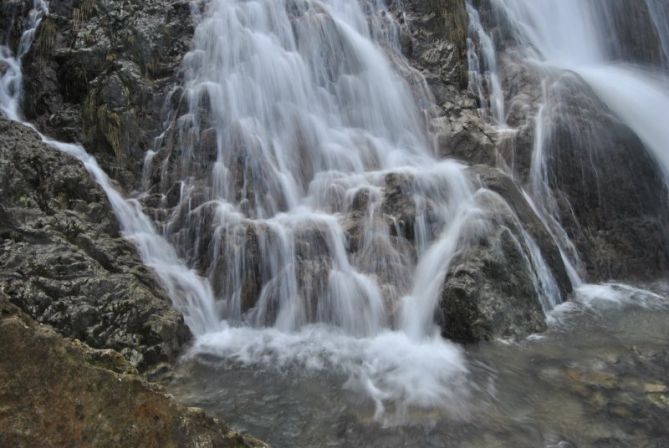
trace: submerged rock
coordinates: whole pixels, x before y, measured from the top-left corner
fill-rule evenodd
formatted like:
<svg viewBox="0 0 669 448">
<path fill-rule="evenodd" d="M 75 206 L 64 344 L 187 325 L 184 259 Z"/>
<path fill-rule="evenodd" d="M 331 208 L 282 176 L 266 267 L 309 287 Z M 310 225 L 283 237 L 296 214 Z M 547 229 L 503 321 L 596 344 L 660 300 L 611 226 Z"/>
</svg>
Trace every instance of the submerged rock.
<svg viewBox="0 0 669 448">
<path fill-rule="evenodd" d="M 0 295 L 0 378 L 0 445 L 10 447 L 59 447 L 66 446 L 89 447 L 263 447 L 268 446 L 254 438 L 231 431 L 217 420 L 206 415 L 202 410 L 181 405 L 159 387 L 148 383 L 138 377 L 132 366 L 114 351 L 93 350 L 79 341 L 65 339 L 46 326 L 39 325 Z"/>
<path fill-rule="evenodd" d="M 78 338 L 95 348 L 107 348 L 119 351 L 141 371 L 159 362 L 174 360 L 191 335 L 182 318 L 171 306 L 170 301 L 151 273 L 141 262 L 131 244 L 120 236 L 117 223 L 104 194 L 78 162 L 41 142 L 37 134 L 23 126 L 0 118 L 0 282 L 0 288 L 11 301 L 40 322 L 50 324 L 65 336 Z"/>
</svg>

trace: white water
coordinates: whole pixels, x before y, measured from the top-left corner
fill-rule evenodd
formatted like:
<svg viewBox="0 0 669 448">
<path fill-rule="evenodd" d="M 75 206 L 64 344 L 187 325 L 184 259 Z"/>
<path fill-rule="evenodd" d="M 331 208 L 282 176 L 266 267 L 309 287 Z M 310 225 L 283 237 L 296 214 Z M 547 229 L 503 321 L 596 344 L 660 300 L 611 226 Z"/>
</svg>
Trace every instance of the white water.
<svg viewBox="0 0 669 448">
<path fill-rule="evenodd" d="M 498 73 L 495 44 L 481 22 L 480 15 L 469 0 L 467 0 L 466 5 L 469 21 L 468 40 L 467 38 L 469 75 L 470 86 L 477 94 L 480 104 L 480 111 L 483 117 L 487 119 L 486 114 L 491 110 L 493 123 L 501 128 L 505 127 L 506 123 L 504 95 Z"/>
<path fill-rule="evenodd" d="M 245 363 L 278 366 L 296 364 L 313 369 L 336 369 L 351 377 L 346 386 L 370 397 L 376 405 L 376 417 L 381 419 L 390 403 L 399 417 L 409 407 L 439 407 L 457 416 L 467 412 L 467 368 L 461 348 L 442 339 L 433 318 L 448 268 L 456 254 L 492 231 L 497 208 L 513 214 L 500 197 L 490 205 L 490 192 L 476 191 L 459 163 L 435 159 L 416 98 L 423 104 L 430 99 L 423 88 L 411 89 L 394 68 L 408 65 L 398 52 L 397 26 L 381 1 L 212 0 L 201 15 L 192 50 L 184 61 L 188 74 L 185 97 L 189 111 L 177 120 L 179 158 L 171 166 L 161 147 L 148 155 L 144 174 L 148 177 L 154 160 L 161 161 L 163 192 L 177 185 L 181 199 L 159 234 L 136 200 L 124 200 L 95 161 L 82 147 L 42 138 L 47 144 L 80 160 L 107 195 L 126 237 L 133 242 L 146 265 L 152 268 L 198 338 L 193 354 L 208 353 Z M 535 277 L 537 296 L 546 312 L 562 300 L 539 250 L 518 221 L 520 247 Z M 10 68 L 2 78 L 2 112 L 20 122 L 21 57 L 27 46 L 15 55 L 3 52 Z M 382 191 L 396 181 L 416 212 L 411 223 L 388 223 Z M 215 155 L 211 164 L 201 152 L 201 131 L 215 131 Z M 352 253 L 347 233 L 359 230 L 358 250 Z M 253 294 L 254 304 L 245 306 L 245 288 L 260 286 Z M 26 31 L 26 46 L 45 8 Z M 205 278 L 186 265 L 200 265 Z M 406 224 L 413 228 L 413 236 L 404 235 Z"/>
<path fill-rule="evenodd" d="M 197 204 L 185 193 L 170 225 L 177 229 L 172 238 L 183 247 L 188 247 L 174 224 L 185 211 L 198 224 L 198 212 L 207 206 L 215 209 L 213 226 L 198 229 L 198 240 L 213 234 L 213 243 L 193 259 L 212 258 L 207 272 L 216 289 L 223 316 L 234 325 L 200 338 L 193 353 L 209 353 L 246 363 L 278 367 L 288 364 L 343 372 L 350 377 L 347 386 L 374 399 L 378 419 L 390 403 L 399 416 L 407 406 L 439 407 L 458 413 L 464 412 L 466 366 L 460 348 L 440 338 L 433 316 L 448 265 L 459 247 L 462 227 L 477 216 L 474 191 L 459 164 L 434 158 L 419 110 L 406 82 L 393 70 L 387 54 L 398 60 L 396 27 L 381 2 L 323 1 L 245 1 L 213 0 L 197 28 L 192 52 L 185 59 L 192 75 L 186 85 L 191 112 L 180 120 L 181 135 L 197 134 L 208 120 L 217 134 L 216 160 L 212 168 L 200 169 L 196 144 L 189 148 L 180 168 L 167 182 L 186 182 L 182 191 L 196 194 L 202 178 L 209 184 L 207 203 Z M 398 244 L 383 213 L 383 188 L 390 173 L 407 177 L 410 197 L 419 211 L 414 223 L 417 253 L 413 256 Z M 359 212 L 360 247 L 354 256 L 350 253 L 345 219 L 362 193 L 369 199 Z M 243 305 L 248 273 L 258 266 L 260 271 L 253 280 L 261 285 L 257 302 L 248 310 Z M 213 108 L 210 118 L 197 113 L 202 98 L 209 98 Z M 249 228 L 257 236 L 257 249 L 248 246 Z M 431 201 L 430 218 L 424 205 L 426 199 Z"/>
<path fill-rule="evenodd" d="M 5 73 L 0 72 L 0 112 L 11 120 L 20 121 L 20 107 L 22 84 L 21 58 L 26 54 L 32 44 L 34 33 L 41 20 L 48 12 L 48 3 L 43 0 L 33 0 L 33 7 L 30 12 L 25 26 L 25 30 L 20 39 L 19 45 L 15 52 L 5 44 L 0 41 L 0 68 L 4 67 Z"/>
</svg>

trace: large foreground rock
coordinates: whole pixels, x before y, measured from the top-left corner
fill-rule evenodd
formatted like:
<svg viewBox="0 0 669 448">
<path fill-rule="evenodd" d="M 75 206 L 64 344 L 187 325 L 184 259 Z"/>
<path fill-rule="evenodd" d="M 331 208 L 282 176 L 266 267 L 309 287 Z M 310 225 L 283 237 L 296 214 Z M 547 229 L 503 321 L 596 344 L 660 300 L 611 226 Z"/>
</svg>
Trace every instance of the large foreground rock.
<svg viewBox="0 0 669 448">
<path fill-rule="evenodd" d="M 0 295 L 0 408 L 0 446 L 20 448 L 93 447 L 262 447 L 267 446 L 252 438 L 231 431 L 199 409 L 189 408 L 179 404 L 159 388 L 140 379 L 132 366 L 117 353 L 110 350 L 93 350 L 81 342 L 64 339 L 47 326 L 39 325 Z"/>
<path fill-rule="evenodd" d="M 109 348 L 119 351 L 141 371 L 161 362 L 169 362 L 176 359 L 184 343 L 190 339 L 190 332 L 149 270 L 144 267 L 133 246 L 121 237 L 113 214 L 105 196 L 79 162 L 42 143 L 37 134 L 23 126 L 0 118 L 0 256 L 0 288 L 11 301 L 40 322 L 50 324 L 65 336 L 78 338 L 96 348 Z"/>
</svg>

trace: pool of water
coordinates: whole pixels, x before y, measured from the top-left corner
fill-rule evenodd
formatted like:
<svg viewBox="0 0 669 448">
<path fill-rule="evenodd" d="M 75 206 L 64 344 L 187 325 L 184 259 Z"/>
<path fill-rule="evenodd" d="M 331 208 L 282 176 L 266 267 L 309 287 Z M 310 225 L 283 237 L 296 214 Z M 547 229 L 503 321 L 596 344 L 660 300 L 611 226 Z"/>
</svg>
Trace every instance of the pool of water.
<svg viewBox="0 0 669 448">
<path fill-rule="evenodd" d="M 467 367 L 466 382 L 453 381 L 453 402 L 446 406 L 431 407 L 389 406 L 381 416 L 373 401 L 349 386 L 350 378 L 335 366 L 313 369 L 299 363 L 282 363 L 280 367 L 266 364 L 233 361 L 210 354 L 191 355 L 177 369 L 169 390 L 183 402 L 206 409 L 237 429 L 251 433 L 276 447 L 561 447 L 669 447 L 669 289 L 665 283 L 646 286 L 652 292 L 621 285 L 592 285 L 581 288 L 573 301 L 558 307 L 549 317 L 550 327 L 547 332 L 519 342 L 498 341 L 463 347 Z"/>
</svg>

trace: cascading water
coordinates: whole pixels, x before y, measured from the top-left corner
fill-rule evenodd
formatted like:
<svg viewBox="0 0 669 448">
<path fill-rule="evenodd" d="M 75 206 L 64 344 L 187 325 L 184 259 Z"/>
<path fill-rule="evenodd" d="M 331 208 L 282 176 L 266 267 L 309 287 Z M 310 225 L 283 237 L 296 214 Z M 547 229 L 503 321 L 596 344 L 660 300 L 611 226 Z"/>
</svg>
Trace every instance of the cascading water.
<svg viewBox="0 0 669 448">
<path fill-rule="evenodd" d="M 666 11 L 669 6 L 664 0 L 649 0 L 645 1 L 651 29 L 645 31 L 655 36 L 660 54 L 650 61 L 644 61 L 644 66 L 625 64 L 621 58 L 632 50 L 623 48 L 620 39 L 610 36 L 616 28 L 615 24 L 624 23 L 620 17 L 629 11 L 623 8 L 633 6 L 639 10 L 643 9 L 641 5 L 630 5 L 624 2 L 561 0 L 491 0 L 492 7 L 509 25 L 515 39 L 528 51 L 527 56 L 528 60 L 544 67 L 572 71 L 584 79 L 606 105 L 632 129 L 636 132 L 665 171 L 669 170 L 668 129 L 657 117 L 669 109 L 669 83 L 666 70 L 663 66 L 665 62 L 669 27 Z"/>
<path fill-rule="evenodd" d="M 9 46 L 0 42 L 0 68 L 5 72 L 0 74 L 0 113 L 13 120 L 20 120 L 20 107 L 22 84 L 21 60 L 30 48 L 32 43 L 35 31 L 41 20 L 48 11 L 48 4 L 43 0 L 33 0 L 33 6 L 29 13 L 26 25 L 25 30 L 22 34 L 15 54 Z"/>
<path fill-rule="evenodd" d="M 494 124 L 500 127 L 504 127 L 506 123 L 504 96 L 499 78 L 496 57 L 496 50 L 492 39 L 483 26 L 479 13 L 468 0 L 466 6 L 469 19 L 469 35 L 467 40 L 469 75 L 470 88 L 474 90 L 478 98 L 480 104 L 479 108 L 484 118 L 491 118 Z M 486 117 L 487 113 L 491 113 L 492 117 Z"/>
<path fill-rule="evenodd" d="M 606 17 L 607 6 L 605 2 L 594 3 L 570 1 L 552 5 L 528 8 L 523 2 L 498 3 L 507 13 L 509 18 L 525 36 L 526 41 L 537 49 L 547 64 L 573 71 L 581 76 L 614 113 L 636 132 L 666 172 L 669 168 L 669 130 L 657 117 L 669 109 L 669 81 L 666 74 L 645 72 L 640 68 L 626 66 L 611 60 L 610 55 L 618 49 L 607 48 L 608 22 L 597 19 L 601 16 Z M 666 42 L 666 14 L 659 12 L 660 2 L 648 2 L 654 6 L 650 12 L 663 48 Z M 552 13 L 556 8 L 560 12 L 556 16 Z"/>
<path fill-rule="evenodd" d="M 147 155 L 141 192 L 136 200 L 124 200 L 95 161 L 82 147 L 42 138 L 47 144 L 78 159 L 106 193 L 127 238 L 134 242 L 144 262 L 152 268 L 197 337 L 192 353 L 205 363 L 235 365 L 204 377 L 208 406 L 228 387 L 222 403 L 241 397 L 242 412 L 267 432 L 287 432 L 284 414 L 302 411 L 299 427 L 318 427 L 318 443 L 335 415 L 335 445 L 351 446 L 348 432 L 358 432 L 356 443 L 380 435 L 371 445 L 388 446 L 388 429 L 358 416 L 351 425 L 338 410 L 339 381 L 335 392 L 321 386 L 332 378 L 348 377 L 345 387 L 373 400 L 378 420 L 390 409 L 402 416 L 411 407 L 443 409 L 447 417 L 465 415 L 476 404 L 476 418 L 461 423 L 429 411 L 430 428 L 409 425 L 392 433 L 394 443 L 412 446 L 446 441 L 464 445 L 562 446 L 565 431 L 580 446 L 608 444 L 612 436 L 626 440 L 612 414 L 652 410 L 652 429 L 665 406 L 666 299 L 625 285 L 589 285 L 578 289 L 580 303 L 563 304 L 551 317 L 558 321 L 583 305 L 587 311 L 569 331 L 552 332 L 519 344 L 484 343 L 468 350 L 468 364 L 461 348 L 440 338 L 434 315 L 451 262 L 479 242 L 494 250 L 491 230 L 509 231 L 509 243 L 530 271 L 537 298 L 547 314 L 562 300 L 557 283 L 525 225 L 501 196 L 476 185 L 462 164 L 438 159 L 433 153 L 425 121 L 431 99 L 422 81 L 398 51 L 398 28 L 381 1 L 307 0 L 213 0 L 195 14 L 199 20 L 193 50 L 185 60 L 186 85 L 174 93 L 182 100 L 154 149 Z M 530 62 L 549 71 L 568 70 L 583 78 L 608 106 L 640 136 L 658 162 L 666 164 L 666 139 L 656 117 L 666 110 L 666 20 L 664 0 L 645 0 L 664 54 L 652 67 L 621 65 L 628 50 L 606 47 L 599 24 L 616 19 L 604 0 L 490 0 Z M 557 200 L 549 190 L 551 122 L 560 115 L 560 86 L 546 76 L 539 96 L 526 198 L 569 261 L 578 256 L 556 217 Z M 511 109 L 504 101 L 497 46 L 482 14 L 470 5 L 470 70 L 483 115 L 506 133 Z M 20 121 L 21 59 L 47 6 L 37 1 L 21 51 L 1 50 L 0 111 Z M 299 385 L 296 396 L 281 388 L 291 380 L 268 381 L 255 369 L 239 369 L 234 361 L 250 365 L 317 370 L 323 383 Z M 615 315 L 613 326 L 604 310 L 640 304 L 649 309 Z M 589 411 L 620 388 L 620 397 L 603 405 L 606 425 Z M 625 446 L 636 446 L 649 423 L 645 421 Z M 314 446 L 291 433 L 286 446 Z M 597 400 L 583 400 L 583 392 L 597 388 Z M 633 364 L 646 371 L 627 381 Z M 571 269 L 572 283 L 579 285 L 578 268 Z M 640 355 L 627 363 L 631 345 Z M 628 408 L 628 395 L 643 397 Z M 634 93 L 621 92 L 619 85 L 634 87 Z M 143 213 L 142 203 L 157 207 Z"/>
<path fill-rule="evenodd" d="M 146 160 L 143 199 L 159 193 L 163 210 L 153 210 L 165 238 L 156 231 L 136 200 L 124 200 L 92 157 L 80 147 L 43 138 L 48 144 L 79 159 L 105 191 L 127 237 L 135 243 L 144 262 L 153 269 L 198 338 L 193 353 L 209 353 L 244 362 L 279 366 L 295 363 L 318 369 L 338 369 L 351 378 L 347 385 L 373 398 L 378 418 L 390 402 L 399 413 L 411 406 L 438 407 L 460 414 L 467 410 L 466 366 L 460 348 L 442 339 L 433 317 L 451 260 L 461 251 L 487 235 L 496 224 L 496 213 L 513 214 L 502 198 L 474 187 L 461 163 L 438 159 L 433 153 L 424 117 L 431 102 L 426 84 L 400 55 L 397 26 L 382 1 L 212 0 L 200 14 L 193 49 L 184 60 L 187 76 L 182 102 L 167 130 Z M 516 218 L 517 244 L 534 277 L 537 297 L 547 311 L 563 300 L 537 246 Z M 6 52 L 9 69 L 2 77 L 2 113 L 19 120 L 21 50 L 15 58 Z M 27 35 L 31 36 L 45 7 L 40 3 Z M 414 78 L 410 88 L 395 68 Z M 185 266 L 182 257 L 206 277 Z"/>
<path fill-rule="evenodd" d="M 387 402 L 458 409 L 450 383 L 459 379 L 466 369 L 456 347 L 440 339 L 434 317 L 450 262 L 461 251 L 489 231 L 495 220 L 483 195 L 478 193 L 458 162 L 437 159 L 431 147 L 424 118 L 431 101 L 423 82 L 412 82 L 413 91 L 395 68 L 414 76 L 399 50 L 398 27 L 382 1 L 259 1 L 214 0 L 201 13 L 192 50 L 184 60 L 188 75 L 185 91 L 171 128 L 146 160 L 144 184 L 152 195 L 162 191 L 162 207 L 172 211 L 163 221 L 165 233 L 185 257 L 209 277 L 221 316 L 230 326 L 199 339 L 194 353 L 208 353 L 242 361 L 277 365 L 297 361 L 313 367 L 340 368 L 357 379 L 355 383 L 375 399 L 379 415 Z M 519 243 L 536 278 L 537 297 L 548 311 L 562 300 L 551 273 L 528 233 L 521 232 Z M 409 347 L 412 354 L 391 349 L 390 345 Z"/>
<path fill-rule="evenodd" d="M 281 359 L 344 367 L 377 402 L 403 400 L 406 405 L 430 405 L 452 394 L 448 383 L 465 370 L 457 348 L 441 340 L 432 319 L 449 262 L 464 242 L 459 238 L 463 226 L 479 215 L 473 188 L 464 173 L 464 167 L 452 161 L 436 161 L 426 137 L 422 115 L 406 82 L 396 74 L 379 44 L 399 60 L 396 25 L 381 2 L 243 1 L 217 0 L 210 3 L 196 31 L 193 50 L 186 58 L 189 77 L 185 87 L 189 112 L 178 119 L 175 127 L 181 152 L 176 160 L 162 147 L 147 162 L 146 173 L 161 172 L 161 190 L 177 189 L 181 196 L 165 226 L 167 234 L 191 261 L 198 262 L 213 283 L 223 318 L 234 326 L 201 339 L 196 350 L 253 362 L 281 363 Z M 391 211 L 383 188 L 394 183 L 405 197 L 407 210 Z M 389 343 L 415 347 L 414 366 L 408 366 L 397 352 L 382 347 Z M 429 391 L 410 386 L 409 377 L 432 376 Z M 206 138 L 211 165 L 202 166 Z M 428 372 L 418 373 L 416 365 L 435 364 Z M 390 215 L 404 215 L 403 222 L 388 222 Z"/>
</svg>

